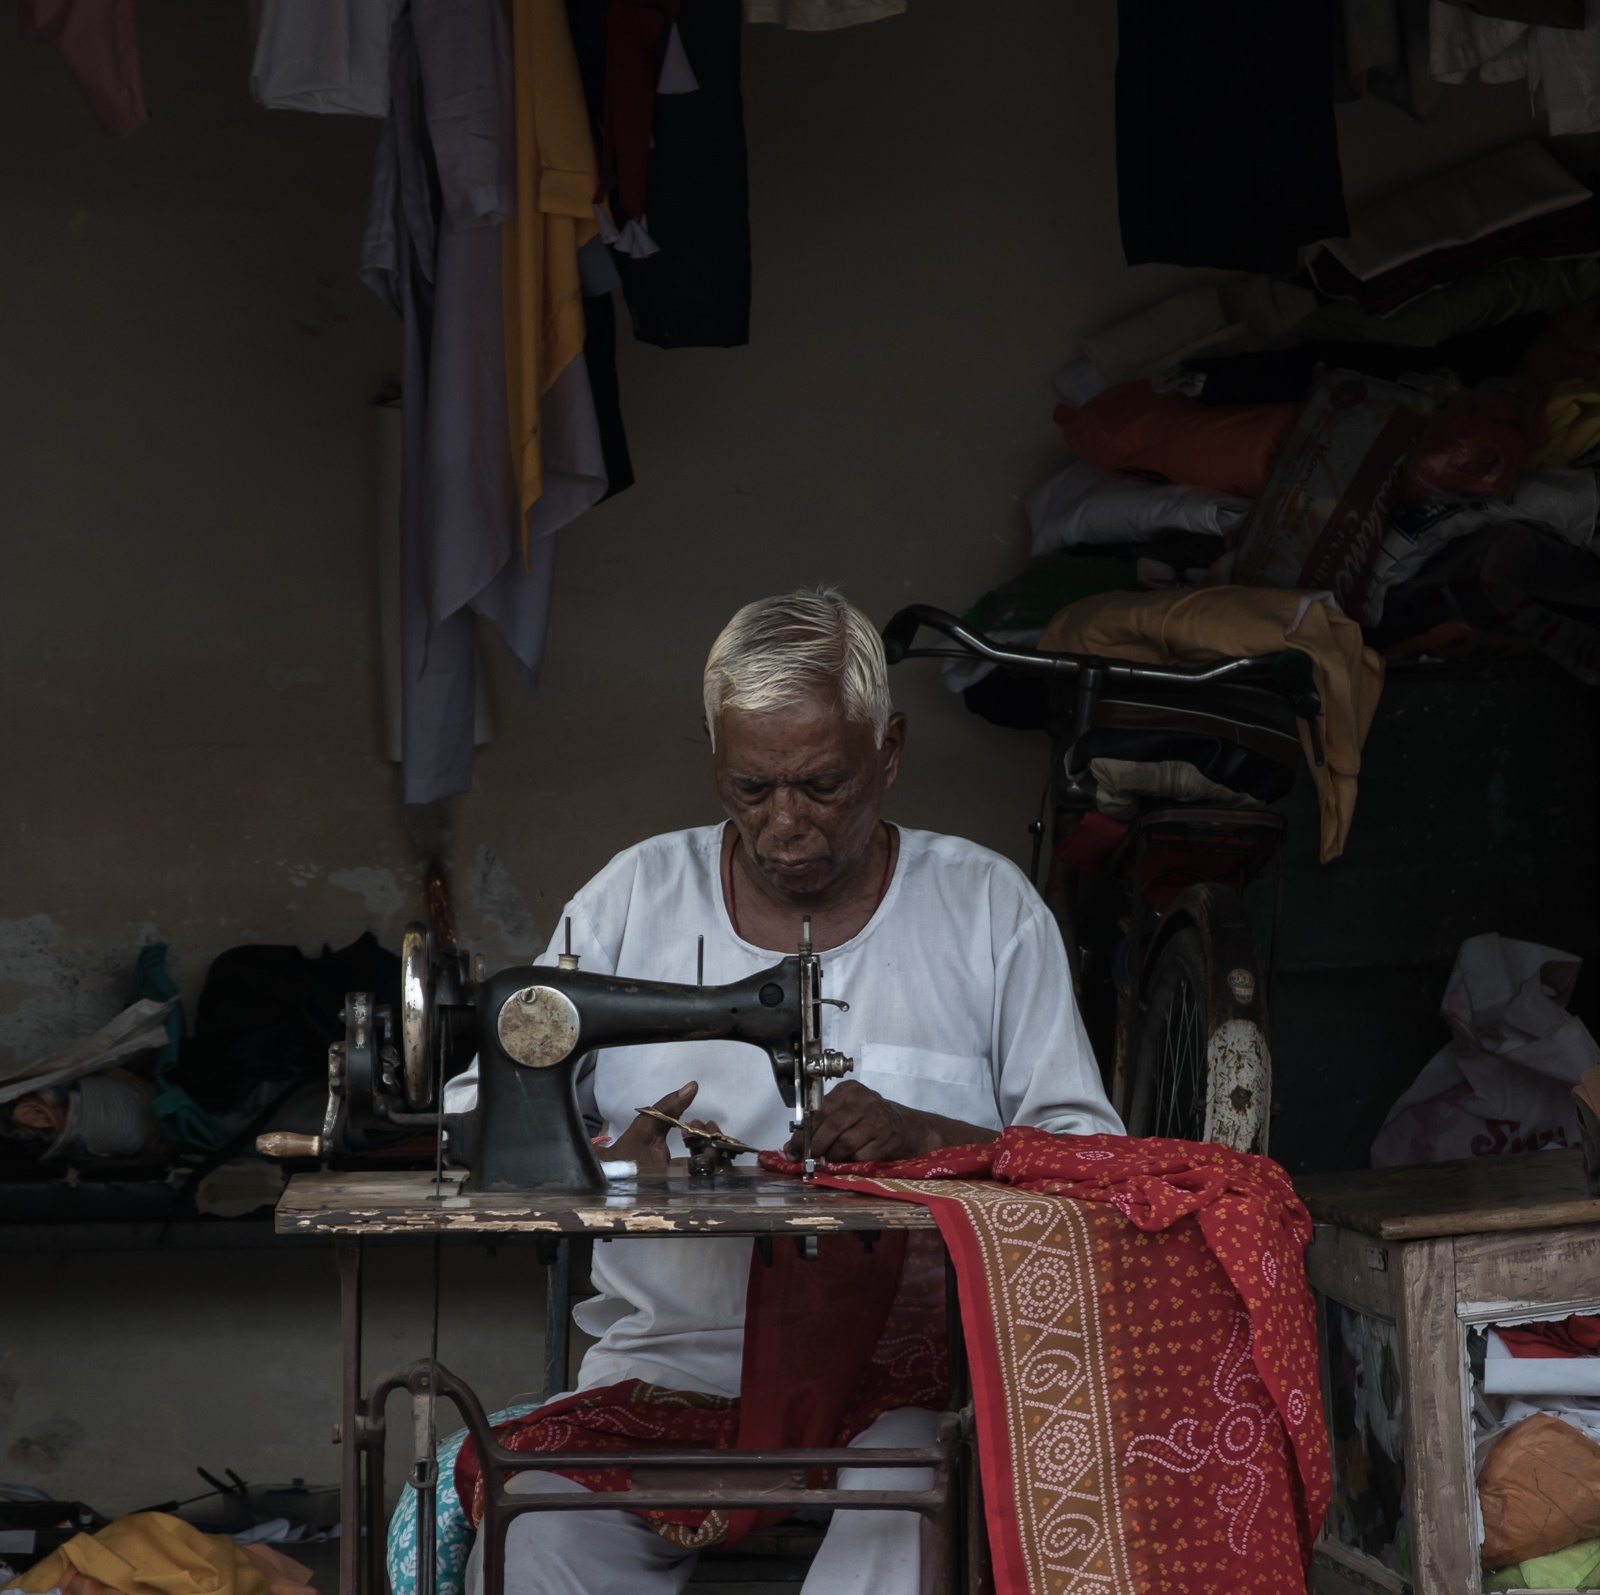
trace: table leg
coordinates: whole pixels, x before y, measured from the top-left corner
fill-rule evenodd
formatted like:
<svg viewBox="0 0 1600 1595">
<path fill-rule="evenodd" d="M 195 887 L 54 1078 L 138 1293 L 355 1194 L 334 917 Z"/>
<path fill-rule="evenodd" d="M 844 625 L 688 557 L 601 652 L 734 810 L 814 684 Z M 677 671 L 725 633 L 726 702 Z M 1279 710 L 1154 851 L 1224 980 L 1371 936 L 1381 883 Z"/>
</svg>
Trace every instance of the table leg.
<svg viewBox="0 0 1600 1595">
<path fill-rule="evenodd" d="M 960 1476 L 965 1500 L 965 1581 L 962 1595 L 989 1595 L 992 1586 L 981 1478 L 979 1470 L 975 1435 L 969 1422 L 964 1425 Z"/>
<path fill-rule="evenodd" d="M 548 1401 L 568 1388 L 572 1296 L 573 1242 L 563 1237 L 556 1241 L 550 1254 L 541 1254 L 541 1260 L 547 1262 L 547 1301 L 543 1400 Z"/>
<path fill-rule="evenodd" d="M 429 1368 L 423 1392 L 419 1393 L 413 1387 L 412 1404 L 415 1454 L 410 1484 L 414 1491 L 417 1520 L 417 1595 L 437 1595 L 437 1540 L 438 1482 L 436 1398 L 438 1364 Z"/>
<path fill-rule="evenodd" d="M 366 1505 L 362 1489 L 362 1450 L 359 1437 L 363 1300 L 362 1296 L 362 1244 L 359 1238 L 340 1236 L 335 1245 L 340 1284 L 342 1365 L 341 1388 L 341 1415 L 338 1433 L 341 1450 L 340 1555 L 340 1595 L 358 1595 L 361 1587 L 361 1547 Z"/>
<path fill-rule="evenodd" d="M 944 1255 L 944 1342 L 949 1363 L 949 1391 L 946 1398 L 951 1413 L 963 1414 L 962 1432 L 950 1474 L 949 1530 L 941 1539 L 947 1573 L 941 1574 L 948 1590 L 959 1590 L 964 1595 L 979 1595 L 983 1587 L 989 1549 L 978 1482 L 978 1452 L 970 1442 L 970 1414 L 973 1386 L 966 1356 L 966 1337 L 962 1327 L 962 1299 L 949 1252 Z"/>
</svg>

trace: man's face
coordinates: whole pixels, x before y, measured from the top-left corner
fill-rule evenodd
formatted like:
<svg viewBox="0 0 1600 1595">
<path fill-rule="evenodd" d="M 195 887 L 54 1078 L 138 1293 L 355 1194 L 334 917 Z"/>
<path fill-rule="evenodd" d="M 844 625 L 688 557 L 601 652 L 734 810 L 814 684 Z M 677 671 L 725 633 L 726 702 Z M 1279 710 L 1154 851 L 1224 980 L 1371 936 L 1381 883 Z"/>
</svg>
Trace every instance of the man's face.
<svg viewBox="0 0 1600 1595">
<path fill-rule="evenodd" d="M 724 807 L 741 835 L 748 863 L 780 899 L 815 902 L 847 879 L 872 845 L 883 801 L 896 779 L 905 726 L 903 715 L 892 715 L 882 746 L 875 746 L 870 725 L 848 719 L 838 695 L 808 699 L 792 707 L 761 715 L 728 708 L 720 715 L 715 738 L 715 782 Z"/>
</svg>

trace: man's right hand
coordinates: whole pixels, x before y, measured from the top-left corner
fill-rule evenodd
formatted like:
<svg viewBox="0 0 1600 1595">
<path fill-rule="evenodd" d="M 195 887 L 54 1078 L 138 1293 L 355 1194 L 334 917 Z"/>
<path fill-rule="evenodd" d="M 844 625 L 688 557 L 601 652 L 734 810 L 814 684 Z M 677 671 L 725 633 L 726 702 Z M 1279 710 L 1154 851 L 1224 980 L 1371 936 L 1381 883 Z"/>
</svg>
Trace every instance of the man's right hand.
<svg viewBox="0 0 1600 1595">
<path fill-rule="evenodd" d="M 665 1174 L 669 1167 L 668 1139 L 673 1127 L 645 1114 L 638 1114 L 618 1141 L 600 1150 L 605 1161 L 633 1161 L 641 1174 Z M 652 1105 L 659 1111 L 681 1119 L 697 1094 L 699 1083 L 692 1081 Z"/>
</svg>

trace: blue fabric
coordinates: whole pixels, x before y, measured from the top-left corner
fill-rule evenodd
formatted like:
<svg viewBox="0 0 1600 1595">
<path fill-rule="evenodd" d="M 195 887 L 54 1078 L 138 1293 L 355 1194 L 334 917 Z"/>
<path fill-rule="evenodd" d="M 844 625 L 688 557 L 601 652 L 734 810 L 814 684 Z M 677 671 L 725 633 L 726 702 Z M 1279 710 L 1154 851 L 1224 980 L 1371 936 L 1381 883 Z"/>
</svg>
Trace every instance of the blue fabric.
<svg viewBox="0 0 1600 1595">
<path fill-rule="evenodd" d="M 438 1449 L 439 1484 L 436 1497 L 437 1595 L 464 1595 L 464 1571 L 476 1536 L 454 1489 L 455 1466 L 468 1432 L 464 1427 L 440 1442 Z M 415 1595 L 417 1584 L 417 1493 L 408 1487 L 403 1490 L 391 1520 L 387 1544 L 387 1569 L 392 1595 Z M 490 1428 L 535 1411 L 540 1403 L 514 1405 L 489 1415 Z"/>
<path fill-rule="evenodd" d="M 205 1151 L 216 1151 L 226 1144 L 228 1137 L 222 1125 L 193 1099 L 186 1089 L 172 1080 L 184 1035 L 184 1021 L 180 1004 L 172 1009 L 167 1018 L 168 1041 L 155 1059 L 154 1076 L 157 1088 L 149 1104 L 158 1127 L 166 1138 Z M 178 990 L 165 966 L 166 943 L 156 942 L 142 947 L 138 955 L 125 1002 L 128 1006 L 145 999 L 164 1001 L 178 997 Z"/>
</svg>

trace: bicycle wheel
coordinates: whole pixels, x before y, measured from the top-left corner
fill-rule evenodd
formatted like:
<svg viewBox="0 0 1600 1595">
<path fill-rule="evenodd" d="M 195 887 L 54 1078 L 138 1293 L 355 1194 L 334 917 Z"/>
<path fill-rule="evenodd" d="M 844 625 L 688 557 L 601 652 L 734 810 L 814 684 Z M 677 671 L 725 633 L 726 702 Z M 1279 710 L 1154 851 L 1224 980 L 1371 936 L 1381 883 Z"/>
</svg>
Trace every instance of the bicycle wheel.
<svg viewBox="0 0 1600 1595">
<path fill-rule="evenodd" d="M 1128 1130 L 1134 1135 L 1171 1137 L 1197 1141 L 1205 1138 L 1208 1070 L 1206 1053 L 1211 1027 L 1206 1001 L 1208 974 L 1200 933 L 1187 927 L 1170 937 L 1159 955 L 1141 1028 Z"/>
<path fill-rule="evenodd" d="M 1271 1081 L 1263 987 L 1253 942 L 1238 899 L 1209 887 L 1184 893 L 1182 917 L 1188 920 L 1164 939 L 1147 971 L 1127 1119 L 1129 1134 L 1214 1142 L 1247 1152 L 1266 1152 Z"/>
</svg>

